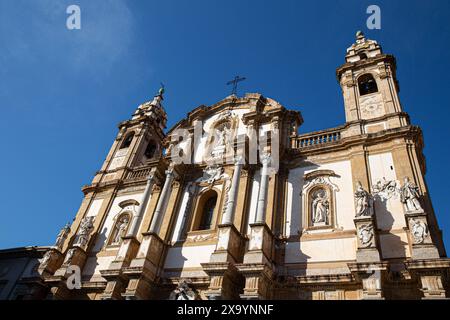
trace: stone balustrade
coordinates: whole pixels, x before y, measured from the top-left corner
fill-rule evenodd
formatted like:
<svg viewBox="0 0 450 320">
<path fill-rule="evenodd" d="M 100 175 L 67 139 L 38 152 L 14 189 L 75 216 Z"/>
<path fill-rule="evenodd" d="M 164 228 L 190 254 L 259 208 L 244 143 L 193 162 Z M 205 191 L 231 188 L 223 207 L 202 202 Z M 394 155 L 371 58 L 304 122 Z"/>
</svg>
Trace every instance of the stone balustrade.
<svg viewBox="0 0 450 320">
<path fill-rule="evenodd" d="M 127 181 L 129 178 L 130 180 L 133 179 L 133 180 L 138 179 L 143 179 L 147 178 L 150 173 L 152 168 L 148 166 L 142 166 L 144 167 L 139 167 L 131 169 L 128 173 L 127 177 Z"/>
<path fill-rule="evenodd" d="M 297 136 L 291 138 L 291 147 L 295 149 L 300 149 L 315 146 L 319 146 L 336 142 L 341 139 L 341 134 L 342 128 L 335 128 L 331 129 L 317 132 L 309 133 Z"/>
</svg>

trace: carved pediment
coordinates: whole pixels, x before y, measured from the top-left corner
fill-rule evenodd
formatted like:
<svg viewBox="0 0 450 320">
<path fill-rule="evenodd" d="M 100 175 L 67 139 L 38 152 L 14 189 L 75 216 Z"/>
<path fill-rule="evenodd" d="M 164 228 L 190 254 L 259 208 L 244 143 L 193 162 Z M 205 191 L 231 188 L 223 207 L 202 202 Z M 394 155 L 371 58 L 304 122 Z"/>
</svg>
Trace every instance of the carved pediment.
<svg viewBox="0 0 450 320">
<path fill-rule="evenodd" d="M 311 172 L 304 175 L 304 179 L 305 181 L 312 180 L 318 177 L 324 177 L 337 176 L 333 170 L 318 170 Z"/>
<path fill-rule="evenodd" d="M 133 199 L 128 199 L 126 200 L 125 200 L 119 203 L 119 207 L 123 208 L 122 209 L 126 207 L 133 206 L 139 206 L 139 202 Z"/>
</svg>

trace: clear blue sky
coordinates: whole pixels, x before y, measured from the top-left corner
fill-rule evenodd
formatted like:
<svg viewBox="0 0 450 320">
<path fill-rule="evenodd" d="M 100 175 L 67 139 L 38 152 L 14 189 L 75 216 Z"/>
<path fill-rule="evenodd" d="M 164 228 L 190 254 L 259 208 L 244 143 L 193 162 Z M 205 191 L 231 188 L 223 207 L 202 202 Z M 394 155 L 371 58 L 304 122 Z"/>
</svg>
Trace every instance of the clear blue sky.
<svg viewBox="0 0 450 320">
<path fill-rule="evenodd" d="M 160 0 L 156 1 L 142 0 L 0 0 L 0 134 L 2 179 L 0 186 L 0 248 L 28 245 L 51 245 L 61 227 L 75 216 L 82 199 L 81 186 L 90 183 L 95 171 L 99 169 L 117 133 L 117 123 L 128 118 L 139 104 L 151 98 L 157 90 L 161 80 L 167 85 L 165 107 L 169 117 L 169 127 L 185 116 L 188 111 L 201 104 L 213 104 L 230 94 L 225 84 L 237 74 L 246 76 L 248 80 L 242 83 L 240 92 L 259 92 L 278 101 L 287 107 L 300 110 L 305 120 L 301 132 L 328 128 L 344 123 L 343 101 L 334 70 L 343 63 L 346 48 L 353 43 L 356 30 L 361 29 L 371 38 L 382 44 L 384 51 L 397 56 L 402 105 L 414 123 L 422 127 L 425 139 L 425 153 L 428 171 L 426 177 L 436 212 L 448 247 L 450 243 L 450 220 L 448 213 L 450 171 L 448 167 L 450 152 L 449 102 L 450 46 L 449 1 L 336 1 Z M 77 31 L 66 30 L 66 7 L 71 4 L 80 5 L 82 13 L 82 29 Z M 382 9 L 382 30 L 366 30 L 366 7 L 377 3 Z"/>
</svg>

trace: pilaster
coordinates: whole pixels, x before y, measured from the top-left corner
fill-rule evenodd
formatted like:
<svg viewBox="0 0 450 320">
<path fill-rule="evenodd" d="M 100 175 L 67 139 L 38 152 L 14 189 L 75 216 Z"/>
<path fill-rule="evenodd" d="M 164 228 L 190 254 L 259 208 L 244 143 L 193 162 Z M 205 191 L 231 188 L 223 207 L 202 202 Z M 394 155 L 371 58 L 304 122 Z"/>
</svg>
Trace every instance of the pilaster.
<svg viewBox="0 0 450 320">
<path fill-rule="evenodd" d="M 203 270 L 210 276 L 210 284 L 206 295 L 210 299 L 236 299 L 239 297 L 238 293 L 243 285 L 241 276 L 234 265 L 238 262 L 242 262 L 245 245 L 245 240 L 233 224 L 223 224 L 218 226 L 218 240 L 215 251 L 211 255 L 209 263 L 202 263 Z"/>
<path fill-rule="evenodd" d="M 180 199 L 182 195 L 183 188 L 181 187 L 181 183 L 179 180 L 175 180 L 172 184 L 170 196 L 168 197 L 167 206 L 163 217 L 159 234 L 162 239 L 167 240 L 166 238 L 169 236 L 176 217 L 176 212 L 175 212 L 178 207 Z"/>
<path fill-rule="evenodd" d="M 245 254 L 242 264 L 237 264 L 236 267 L 245 278 L 245 283 L 244 292 L 241 296 L 242 299 L 271 299 L 271 293 L 272 281 L 274 274 L 274 266 L 272 260 L 274 244 L 274 237 L 268 226 L 264 223 L 254 223 L 250 225 L 251 230 L 248 250 Z"/>
<path fill-rule="evenodd" d="M 72 274 L 69 269 L 69 267 L 74 266 L 78 267 L 80 271 L 82 270 L 86 261 L 87 257 L 85 250 L 78 246 L 74 246 L 68 250 L 66 254 L 63 262 L 61 266 L 55 271 L 54 275 L 51 275 L 44 278 L 44 282 L 50 286 L 51 297 L 49 298 L 56 300 L 63 300 L 70 299 L 71 291 L 68 287 L 67 283 L 68 279 Z"/>
<path fill-rule="evenodd" d="M 409 239 L 412 255 L 412 259 L 416 260 L 429 259 L 439 259 L 439 252 L 434 244 L 429 231 L 429 224 L 428 220 L 427 215 L 424 210 L 417 210 L 415 211 L 408 211 L 405 213 L 406 225 L 408 226 L 409 234 Z"/>
<path fill-rule="evenodd" d="M 103 278 L 107 279 L 107 285 L 101 297 L 102 300 L 108 300 L 112 299 L 115 300 L 122 299 L 121 293 L 125 290 L 128 279 L 122 272 L 124 268 L 128 267 L 131 261 L 137 254 L 140 244 L 134 236 L 124 236 L 121 245 L 117 254 L 114 261 L 112 261 L 108 268 L 109 269 L 101 270 L 100 272 Z"/>
<path fill-rule="evenodd" d="M 427 259 L 406 261 L 406 266 L 409 272 L 411 273 L 418 283 L 418 285 L 423 294 L 422 299 L 426 300 L 435 299 L 444 299 L 448 298 L 448 293 L 447 295 L 448 288 L 445 288 L 444 283 L 448 282 L 448 271 L 450 267 L 450 259 L 444 258 L 438 259 Z"/>
<path fill-rule="evenodd" d="M 357 244 L 356 261 L 359 263 L 364 263 L 379 262 L 381 261 L 378 242 L 377 231 L 377 227 L 375 215 L 370 216 L 364 216 L 356 217 L 354 220 L 356 231 Z"/>
<path fill-rule="evenodd" d="M 365 263 L 347 263 L 350 271 L 357 281 L 362 282 L 362 288 L 363 300 L 377 300 L 384 299 L 384 296 L 382 288 L 382 283 L 386 281 L 386 278 L 389 271 L 388 267 L 388 263 L 384 262 L 369 262 Z"/>
<path fill-rule="evenodd" d="M 150 232 L 143 234 L 144 236 L 138 251 L 136 258 L 131 261 L 130 266 L 123 269 L 123 274 L 129 278 L 128 286 L 122 295 L 125 299 L 138 300 L 151 298 L 152 287 L 159 275 L 161 265 L 164 259 L 166 245 L 157 234 Z"/>
</svg>

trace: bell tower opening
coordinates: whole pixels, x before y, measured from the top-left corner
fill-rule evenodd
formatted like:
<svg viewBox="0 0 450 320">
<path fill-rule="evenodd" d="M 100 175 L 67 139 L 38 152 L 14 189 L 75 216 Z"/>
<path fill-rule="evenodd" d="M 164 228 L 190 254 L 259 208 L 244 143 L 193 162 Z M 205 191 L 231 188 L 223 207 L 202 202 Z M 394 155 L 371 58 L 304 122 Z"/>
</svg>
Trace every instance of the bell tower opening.
<svg viewBox="0 0 450 320">
<path fill-rule="evenodd" d="M 358 80 L 358 85 L 360 96 L 361 96 L 373 93 L 378 92 L 378 88 L 375 80 L 371 74 L 363 74 Z"/>
<path fill-rule="evenodd" d="M 120 149 L 124 149 L 129 148 L 129 147 L 131 144 L 134 137 L 134 132 L 131 132 L 131 133 L 127 135 L 122 144 L 120 148 Z"/>
</svg>

